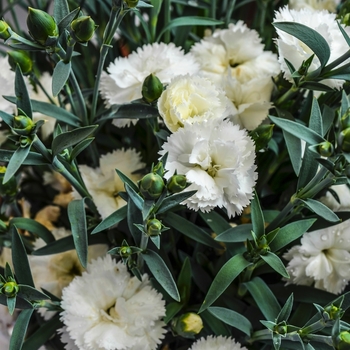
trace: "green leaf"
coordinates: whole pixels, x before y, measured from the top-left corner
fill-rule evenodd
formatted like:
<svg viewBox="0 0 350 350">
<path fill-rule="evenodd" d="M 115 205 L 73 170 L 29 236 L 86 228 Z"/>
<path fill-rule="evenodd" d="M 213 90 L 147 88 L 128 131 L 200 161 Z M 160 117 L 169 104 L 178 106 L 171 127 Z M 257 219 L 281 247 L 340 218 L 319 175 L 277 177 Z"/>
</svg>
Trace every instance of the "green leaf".
<svg viewBox="0 0 350 350">
<path fill-rule="evenodd" d="M 10 315 L 13 315 L 15 309 L 16 303 L 16 301 L 17 297 L 15 296 L 13 297 L 7 297 L 7 303 L 8 311 Z"/>
<path fill-rule="evenodd" d="M 22 164 L 25 165 L 47 165 L 48 161 L 40 154 L 32 152 L 29 152 L 28 156 L 27 157 L 23 162 Z M 12 156 L 15 152 L 14 151 L 6 150 L 0 150 L 0 161 L 5 162 L 9 162 Z"/>
<path fill-rule="evenodd" d="M 340 21 L 336 21 L 341 32 L 348 45 L 350 46 L 350 38 L 349 36 L 344 29 L 341 24 Z"/>
<path fill-rule="evenodd" d="M 246 240 L 251 238 L 251 232 L 253 228 L 252 224 L 243 224 L 233 227 L 232 227 L 215 237 L 215 240 L 221 242 L 245 242 Z"/>
<path fill-rule="evenodd" d="M 119 106 L 118 110 L 110 116 L 107 118 L 101 118 L 101 120 L 108 119 L 122 118 L 133 119 L 146 119 L 156 117 L 160 116 L 159 115 L 158 109 L 152 106 L 146 104 L 136 103 L 129 103 L 131 104 L 127 104 Z"/>
<path fill-rule="evenodd" d="M 341 220 L 339 218 L 332 210 L 322 203 L 316 200 L 309 198 L 308 199 L 302 200 L 301 201 L 312 211 L 326 220 L 332 222 L 337 222 Z"/>
<path fill-rule="evenodd" d="M 73 160 L 83 151 L 90 145 L 95 138 L 93 137 L 89 138 L 88 138 L 84 140 L 83 140 L 73 148 L 70 154 L 70 158 L 71 162 Z"/>
<path fill-rule="evenodd" d="M 303 125 L 293 121 L 272 116 L 269 115 L 270 120 L 284 130 L 301 139 L 302 139 L 311 145 L 321 143 L 326 141 L 324 138 L 314 131 Z"/>
<path fill-rule="evenodd" d="M 28 260 L 26 251 L 21 238 L 15 226 L 11 224 L 10 229 L 12 239 L 12 258 L 15 274 L 19 283 L 27 285 L 34 287 L 34 284 L 29 263 Z"/>
<path fill-rule="evenodd" d="M 176 301 L 180 302 L 180 296 L 175 282 L 168 268 L 161 257 L 157 253 L 153 251 L 148 249 L 142 255 L 148 267 L 155 278 L 161 285 L 168 294 Z"/>
<path fill-rule="evenodd" d="M 7 167 L 3 180 L 3 185 L 7 182 L 12 178 L 23 163 L 29 153 L 30 149 L 30 145 L 26 147 L 23 147 L 25 148 L 20 147 L 14 152 L 7 166 Z"/>
<path fill-rule="evenodd" d="M 139 190 L 137 186 L 127 175 L 123 174 L 120 170 L 116 169 L 116 171 L 118 175 L 123 182 L 124 184 L 128 184 L 137 194 Z"/>
<path fill-rule="evenodd" d="M 10 127 L 12 127 L 13 126 L 14 116 L 5 112 L 1 110 L 0 111 L 0 116 L 3 121 Z M 15 98 L 14 99 L 15 101 Z"/>
<path fill-rule="evenodd" d="M 152 5 L 145 2 L 141 0 L 140 0 L 137 5 L 137 8 L 150 8 L 154 7 Z"/>
<path fill-rule="evenodd" d="M 170 21 L 168 25 L 164 26 L 160 32 L 156 40 L 158 42 L 164 33 L 169 30 L 176 27 L 183 26 L 214 26 L 224 24 L 224 23 L 225 22 L 214 19 L 206 17 L 188 16 L 184 17 L 182 17 L 176 18 Z"/>
<path fill-rule="evenodd" d="M 18 350 L 22 349 L 22 345 L 26 334 L 29 322 L 33 312 L 34 312 L 34 309 L 26 309 L 21 311 L 15 323 L 11 337 L 10 342 L 9 350 Z"/>
<path fill-rule="evenodd" d="M 274 321 L 280 312 L 281 308 L 276 298 L 267 285 L 262 279 L 258 277 L 254 277 L 251 281 L 244 283 L 244 284 L 255 301 L 258 307 L 268 321 Z"/>
<path fill-rule="evenodd" d="M 198 242 L 211 247 L 215 248 L 222 249 L 222 247 L 219 243 L 214 241 L 214 240 L 207 232 L 203 230 L 199 227 L 191 222 L 172 212 L 168 212 L 163 219 L 163 221 L 167 226 L 175 228 L 178 231 L 190 238 Z"/>
<path fill-rule="evenodd" d="M 174 194 L 167 197 L 163 200 L 158 210 L 157 211 L 158 214 L 167 212 L 169 210 L 175 207 L 185 200 L 190 197 L 198 191 L 195 190 L 193 191 L 187 191 Z"/>
<path fill-rule="evenodd" d="M 38 255 L 38 256 L 55 254 L 63 252 L 74 249 L 75 248 L 73 238 L 72 236 L 68 236 L 63 238 L 62 238 L 54 242 L 50 243 L 43 247 L 33 251 L 31 255 Z"/>
<path fill-rule="evenodd" d="M 199 312 L 200 313 L 207 309 L 208 307 L 212 305 L 227 288 L 240 273 L 247 267 L 252 264 L 244 258 L 242 254 L 238 254 L 233 257 L 225 263 L 215 277 L 204 300 Z"/>
<path fill-rule="evenodd" d="M 59 23 L 57 22 L 58 23 L 59 33 L 62 33 L 65 28 L 77 17 L 80 10 L 80 8 L 79 7 L 74 10 L 71 12 L 65 15 L 64 14 L 67 10 L 64 5 L 64 7 L 62 13 L 59 14 L 59 17 L 64 16 L 60 19 Z"/>
<path fill-rule="evenodd" d="M 327 63 L 330 57 L 330 49 L 327 42 L 318 32 L 311 28 L 305 25 L 299 23 L 293 22 L 274 22 L 273 25 L 277 28 L 295 37 L 300 40 L 308 46 L 315 54 L 318 58 L 321 64 L 322 69 Z"/>
<path fill-rule="evenodd" d="M 74 129 L 75 130 L 65 132 L 60 134 L 53 140 L 52 145 L 52 151 L 54 156 L 55 156 L 65 149 L 66 149 L 80 142 L 91 135 L 96 128 L 98 126 L 94 125 L 91 125 L 93 126 L 88 126 L 80 128 Z"/>
<path fill-rule="evenodd" d="M 281 323 L 279 322 L 285 321 L 287 322 L 290 316 L 293 306 L 293 300 L 294 302 L 293 294 L 291 294 L 289 298 L 287 300 L 285 304 L 278 315 L 276 321 L 276 323 Z"/>
<path fill-rule="evenodd" d="M 25 112 L 26 115 L 31 119 L 32 119 L 32 108 L 30 99 L 26 84 L 24 80 L 20 66 L 17 64 L 16 68 L 15 81 L 15 86 L 16 102 L 17 108 L 18 108 Z"/>
<path fill-rule="evenodd" d="M 295 136 L 284 130 L 283 131 L 283 135 L 286 142 L 287 149 L 289 154 L 292 165 L 294 171 L 297 176 L 299 175 L 302 162 L 302 150 L 300 138 Z"/>
<path fill-rule="evenodd" d="M 18 228 L 29 231 L 33 234 L 38 236 L 43 239 L 45 243 L 49 243 L 55 241 L 55 239 L 53 235 L 50 230 L 49 230 L 44 226 L 38 222 L 34 220 L 29 218 L 15 217 L 10 220 L 10 224 L 14 225 Z"/>
<path fill-rule="evenodd" d="M 69 14 L 69 6 L 67 0 L 62 0 L 58 1 L 55 1 L 54 4 L 53 15 L 57 23 L 58 23 L 65 17 Z"/>
<path fill-rule="evenodd" d="M 94 234 L 105 230 L 115 225 L 127 217 L 127 206 L 124 206 L 119 209 L 111 214 L 103 220 L 100 224 L 95 227 L 91 234 Z"/>
<path fill-rule="evenodd" d="M 230 337 L 231 335 L 231 331 L 230 331 L 228 326 L 213 315 L 208 311 L 206 310 L 201 314 L 201 318 L 202 318 L 205 325 L 210 328 L 211 332 L 212 333 L 217 336 L 223 336 Z"/>
<path fill-rule="evenodd" d="M 85 269 L 88 261 L 88 238 L 86 217 L 85 208 L 85 198 L 77 200 L 71 201 L 68 205 L 68 217 L 71 225 L 71 229 L 75 247 L 81 264 Z"/>
<path fill-rule="evenodd" d="M 300 237 L 312 226 L 316 219 L 308 219 L 306 220 L 302 220 L 290 223 L 280 229 L 275 239 L 271 242 L 270 247 L 273 252 L 275 252 L 281 249 L 290 243 L 294 241 Z"/>
<path fill-rule="evenodd" d="M 60 60 L 55 67 L 53 72 L 52 81 L 52 93 L 54 97 L 58 95 L 61 90 L 62 90 L 68 79 L 70 74 L 71 68 L 71 60 L 70 62 L 66 63 L 62 60 Z"/>
<path fill-rule="evenodd" d="M 314 90 L 318 91 L 329 92 L 333 92 L 334 90 L 334 89 L 328 86 L 321 83 L 308 81 L 303 83 L 299 85 L 304 89 Z M 329 78 L 331 78 L 330 76 Z"/>
<path fill-rule="evenodd" d="M 17 294 L 17 296 L 23 299 L 30 301 L 45 300 L 50 299 L 47 295 L 28 285 L 25 285 L 19 284 L 19 291 Z"/>
<path fill-rule="evenodd" d="M 192 273 L 190 261 L 188 257 L 187 256 L 183 264 L 177 281 L 178 289 L 180 293 L 181 301 L 182 304 L 186 304 L 188 301 L 190 297 L 191 289 L 191 279 Z"/>
<path fill-rule="evenodd" d="M 260 255 L 261 259 L 262 259 L 271 267 L 278 273 L 282 276 L 286 278 L 290 278 L 290 277 L 283 263 L 279 257 L 275 254 L 271 252 L 267 252 L 266 255 Z"/>
<path fill-rule="evenodd" d="M 257 237 L 258 238 L 262 237 L 264 235 L 265 231 L 265 223 L 262 211 L 260 205 L 258 196 L 256 192 L 254 190 L 254 196 L 251 202 L 251 217 L 253 229 L 253 231 Z"/>
<path fill-rule="evenodd" d="M 183 308 L 183 304 L 181 303 L 176 302 L 172 302 L 166 305 L 166 315 L 164 319 L 164 322 L 167 324 L 171 321 L 176 314 Z"/>
<path fill-rule="evenodd" d="M 202 219 L 203 219 L 213 232 L 214 232 L 218 235 L 229 229 L 233 228 L 232 227 L 224 217 L 219 214 L 215 211 L 211 211 L 208 213 L 204 213 L 200 211 L 199 210 L 199 214 Z"/>
<path fill-rule="evenodd" d="M 141 241 L 141 236 L 142 234 L 140 230 L 134 225 L 137 224 L 143 224 L 143 221 L 141 212 L 136 206 L 134 202 L 129 198 L 127 204 L 127 221 L 129 230 L 132 235 L 136 245 L 140 246 L 139 245 Z"/>
<path fill-rule="evenodd" d="M 128 194 L 130 198 L 134 203 L 137 208 L 141 211 L 142 211 L 144 205 L 144 201 L 142 197 L 131 187 L 126 183 L 125 186 L 126 191 Z"/>
<path fill-rule="evenodd" d="M 217 318 L 227 324 L 237 329 L 238 329 L 249 336 L 250 336 L 253 330 L 253 329 L 252 325 L 248 319 L 236 311 L 220 307 L 210 307 L 209 306 L 208 311 Z"/>
</svg>

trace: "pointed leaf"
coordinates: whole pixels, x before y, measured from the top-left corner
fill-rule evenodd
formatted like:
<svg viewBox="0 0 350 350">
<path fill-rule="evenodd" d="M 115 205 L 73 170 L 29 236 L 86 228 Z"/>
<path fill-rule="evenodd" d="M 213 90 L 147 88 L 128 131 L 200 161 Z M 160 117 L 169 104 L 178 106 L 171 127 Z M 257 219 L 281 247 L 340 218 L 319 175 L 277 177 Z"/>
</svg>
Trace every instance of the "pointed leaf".
<svg viewBox="0 0 350 350">
<path fill-rule="evenodd" d="M 22 164 L 25 165 L 47 165 L 48 161 L 40 154 L 32 152 L 29 152 L 28 156 L 27 157 L 23 162 Z M 15 152 L 14 151 L 6 150 L 0 150 L 0 161 L 5 162 L 9 162 L 12 156 Z"/>
<path fill-rule="evenodd" d="M 10 342 L 9 350 L 18 350 L 22 349 L 22 345 L 26 334 L 29 322 L 33 312 L 34 312 L 34 309 L 26 309 L 21 311 L 15 323 L 11 337 Z"/>
<path fill-rule="evenodd" d="M 30 286 L 20 284 L 19 287 L 19 291 L 17 294 L 17 296 L 23 299 L 30 301 L 45 300 L 50 299 L 48 296 L 34 288 Z"/>
<path fill-rule="evenodd" d="M 340 22 L 341 21 L 336 21 L 341 32 L 348 45 L 350 46 L 350 38 L 349 36 L 344 29 Z"/>
<path fill-rule="evenodd" d="M 332 210 L 322 203 L 316 200 L 309 198 L 305 200 L 301 200 L 310 210 L 314 212 L 318 215 L 322 217 L 326 220 L 332 222 L 337 222 L 341 220 L 339 218 Z"/>
<path fill-rule="evenodd" d="M 179 290 L 182 304 L 186 304 L 190 298 L 191 280 L 192 273 L 190 261 L 188 257 L 187 256 L 183 264 L 177 281 L 178 289 Z"/>
<path fill-rule="evenodd" d="M 66 15 L 63 14 L 66 13 L 67 9 L 63 4 L 63 7 L 62 12 L 57 15 L 60 17 L 63 15 L 63 16 L 59 21 L 58 25 L 59 31 L 59 33 L 62 33 L 65 28 L 78 16 L 80 9 L 79 7 L 74 10 Z"/>
<path fill-rule="evenodd" d="M 294 171 L 297 176 L 299 175 L 301 167 L 302 161 L 302 151 L 301 142 L 300 138 L 295 136 L 284 130 L 283 129 L 283 133 L 284 137 L 292 165 Z"/>
<path fill-rule="evenodd" d="M 175 282 L 168 268 L 161 257 L 153 251 L 148 249 L 147 251 L 142 254 L 142 256 L 151 272 L 155 278 L 161 285 L 170 296 L 176 301 L 180 302 L 180 296 Z"/>
<path fill-rule="evenodd" d="M 169 210 L 175 207 L 185 200 L 190 197 L 197 192 L 196 190 L 194 191 L 187 191 L 174 194 L 165 198 L 162 202 L 158 210 L 157 211 L 158 214 L 167 212 Z"/>
<path fill-rule="evenodd" d="M 250 224 L 243 224 L 233 227 L 232 227 L 215 237 L 215 240 L 221 242 L 245 242 L 246 240 L 251 238 L 251 232 L 253 228 L 254 227 Z"/>
<path fill-rule="evenodd" d="M 93 137 L 89 138 L 88 138 L 84 140 L 83 140 L 73 148 L 71 154 L 70 153 L 70 158 L 71 162 L 73 160 L 83 151 L 93 142 L 95 138 Z"/>
<path fill-rule="evenodd" d="M 120 171 L 121 170 L 116 169 L 116 171 L 118 175 L 123 182 L 124 184 L 128 184 L 137 194 L 139 190 L 136 184 L 127 176 Z"/>
<path fill-rule="evenodd" d="M 293 306 L 293 300 L 294 302 L 293 294 L 291 294 L 289 298 L 287 300 L 281 311 L 278 315 L 276 321 L 276 323 L 281 323 L 279 322 L 285 321 L 287 322 L 290 316 Z"/>
<path fill-rule="evenodd" d="M 141 237 L 142 233 L 139 230 L 135 225 L 136 224 L 143 224 L 143 221 L 141 212 L 136 206 L 134 202 L 129 197 L 127 204 L 127 219 L 128 227 L 136 244 L 138 247 L 141 241 Z"/>
<path fill-rule="evenodd" d="M 256 192 L 254 190 L 254 197 L 252 201 L 251 202 L 251 219 L 252 221 L 253 231 L 257 237 L 258 238 L 262 237 L 264 235 L 265 231 L 265 223 L 258 196 Z"/>
<path fill-rule="evenodd" d="M 3 180 L 3 184 L 4 184 L 10 180 L 15 174 L 20 167 L 21 166 L 28 155 L 30 150 L 30 145 L 25 147 L 24 148 L 20 147 L 14 152 L 7 166 L 7 167 Z"/>
<path fill-rule="evenodd" d="M 69 14 L 69 8 L 68 1 L 66 0 L 61 0 L 59 1 L 55 1 L 54 4 L 53 14 L 56 21 L 58 23 L 65 17 Z"/>
<path fill-rule="evenodd" d="M 171 321 L 176 314 L 183 308 L 183 304 L 181 303 L 176 302 L 172 302 L 166 305 L 166 315 L 164 319 L 164 322 L 167 324 Z"/>
<path fill-rule="evenodd" d="M 17 64 L 16 68 L 15 83 L 16 104 L 18 108 L 25 112 L 27 116 L 31 119 L 32 119 L 32 108 L 26 83 L 25 83 L 20 66 Z"/>
<path fill-rule="evenodd" d="M 207 213 L 202 213 L 204 212 L 199 211 L 199 216 L 203 219 L 213 232 L 214 232 L 218 235 L 229 229 L 233 228 L 232 227 L 228 222 L 226 218 L 225 218 L 215 211 L 211 211 Z"/>
<path fill-rule="evenodd" d="M 62 60 L 57 63 L 57 64 L 54 69 L 53 75 L 52 78 L 52 93 L 54 97 L 58 95 L 61 90 L 62 90 L 68 79 L 70 74 L 71 68 L 71 62 L 70 60 L 67 64 Z"/>
<path fill-rule="evenodd" d="M 131 187 L 126 183 L 125 186 L 126 191 L 128 194 L 130 198 L 134 203 L 137 208 L 141 211 L 142 211 L 144 205 L 144 201 L 142 197 L 136 192 L 135 192 L 133 188 Z"/>
<path fill-rule="evenodd" d="M 127 206 L 124 206 L 119 209 L 111 214 L 106 218 L 98 225 L 94 229 L 91 234 L 94 234 L 110 228 L 111 227 L 115 225 L 127 217 Z"/>
<path fill-rule="evenodd" d="M 12 127 L 13 126 L 14 116 L 5 112 L 1 110 L 0 111 L 0 116 L 3 121 L 10 127 Z M 14 99 L 15 101 L 15 98 Z"/>
<path fill-rule="evenodd" d="M 88 238 L 86 217 L 85 208 L 85 198 L 77 200 L 71 201 L 68 205 L 68 217 L 71 225 L 71 229 L 75 247 L 81 264 L 86 269 L 88 258 Z"/>
<path fill-rule="evenodd" d="M 202 312 L 214 303 L 240 273 L 247 267 L 252 264 L 244 258 L 242 254 L 238 254 L 233 257 L 224 264 L 215 277 L 212 283 L 200 309 L 198 313 Z"/>
<path fill-rule="evenodd" d="M 16 298 L 17 300 L 16 296 L 12 297 L 7 297 L 7 303 L 8 311 L 10 315 L 13 315 L 15 309 L 16 303 Z"/>
<path fill-rule="evenodd" d="M 267 252 L 266 255 L 261 255 L 260 257 L 271 267 L 278 273 L 282 276 L 286 278 L 290 278 L 290 277 L 283 263 L 279 257 L 275 254 L 271 252 Z"/>
</svg>

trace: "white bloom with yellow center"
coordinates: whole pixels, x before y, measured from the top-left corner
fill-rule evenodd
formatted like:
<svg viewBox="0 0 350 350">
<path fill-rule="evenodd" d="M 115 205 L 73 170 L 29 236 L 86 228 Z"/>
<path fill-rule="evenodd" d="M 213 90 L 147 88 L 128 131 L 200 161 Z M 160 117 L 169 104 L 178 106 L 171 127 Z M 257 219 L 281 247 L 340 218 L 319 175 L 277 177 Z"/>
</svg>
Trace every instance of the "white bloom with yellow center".
<svg viewBox="0 0 350 350">
<path fill-rule="evenodd" d="M 222 336 L 212 337 L 214 336 L 209 336 L 206 338 L 201 338 L 195 342 L 189 350 L 247 350 L 247 348 L 242 346 L 241 344 L 237 342 L 232 338 L 227 338 Z"/>
<path fill-rule="evenodd" d="M 350 280 L 350 221 L 348 220 L 339 224 L 323 229 L 305 233 L 301 240 L 301 245 L 295 246 L 282 256 L 289 261 L 287 269 L 290 275 L 290 280 L 286 284 L 291 284 L 310 285 L 314 284 L 316 288 L 325 290 L 332 293 L 337 294 L 341 293 Z"/>
<path fill-rule="evenodd" d="M 228 74 L 235 78 L 242 83 L 246 82 L 256 77 L 271 76 L 277 75 L 280 71 L 280 67 L 277 60 L 277 56 L 269 51 L 264 51 L 264 46 L 257 31 L 249 29 L 243 21 L 239 21 L 235 24 L 230 24 L 228 29 L 217 30 L 210 36 L 206 36 L 204 39 L 192 46 L 191 51 L 201 66 L 201 73 L 206 77 L 218 84 L 220 84 L 223 77 Z"/>
<path fill-rule="evenodd" d="M 293 22 L 302 24 L 318 32 L 326 41 L 330 48 L 330 57 L 328 63 L 330 63 L 341 56 L 348 50 L 348 46 L 338 26 L 336 19 L 336 15 L 327 11 L 317 11 L 308 9 L 292 10 L 286 6 L 275 13 L 274 22 Z M 286 80 L 292 81 L 291 74 L 286 64 L 285 58 L 293 65 L 295 69 L 299 69 L 302 63 L 315 53 L 304 43 L 295 37 L 277 28 L 278 39 L 276 39 L 279 55 L 279 61 Z M 327 79 L 321 82 L 333 88 L 340 88 L 345 80 Z M 315 55 L 309 69 L 309 73 L 317 70 L 320 66 L 320 61 Z M 349 31 L 345 27 L 344 31 Z"/>
<path fill-rule="evenodd" d="M 218 88 L 208 80 L 202 77 L 185 75 L 174 78 L 160 97 L 158 101 L 158 106 L 159 112 L 169 130 L 173 132 L 187 124 L 199 123 L 214 119 L 223 119 L 233 112 L 230 102 L 223 91 Z"/>
<path fill-rule="evenodd" d="M 125 265 L 121 262 L 117 263 L 112 259 L 108 254 L 106 257 L 97 259 L 87 266 L 87 271 L 80 276 L 75 278 L 63 292 L 61 305 L 64 311 L 60 315 L 70 337 L 75 343 L 79 349 L 90 350 L 155 350 L 165 334 L 164 323 L 161 319 L 165 316 L 165 303 L 161 295 L 151 287 L 147 275 L 143 275 L 142 282 L 135 277 L 131 277 Z"/>
<path fill-rule="evenodd" d="M 313 10 L 326 10 L 330 12 L 336 12 L 338 5 L 342 2 L 339 0 L 289 0 L 288 5 L 290 9 L 298 10 L 303 8 L 307 8 Z"/>
<path fill-rule="evenodd" d="M 116 171 L 116 168 L 126 175 L 135 182 L 141 179 L 141 175 L 135 172 L 145 167 L 145 164 L 141 162 L 141 155 L 132 149 L 122 150 L 116 150 L 111 153 L 107 153 L 100 158 L 100 168 L 92 168 L 86 165 L 78 166 L 85 184 L 95 203 L 100 214 L 103 220 L 115 211 L 127 204 L 118 194 L 120 192 L 125 190 L 123 181 L 119 177 Z M 77 196 L 77 193 L 73 193 Z"/>
<path fill-rule="evenodd" d="M 255 162 L 255 150 L 254 143 L 245 130 L 241 130 L 239 126 L 225 120 L 215 120 L 204 123 L 188 124 L 171 135 L 163 145 L 160 154 L 169 153 L 165 168 L 167 172 L 165 176 L 169 178 L 175 173 L 186 175 L 187 181 L 192 184 L 185 190 L 198 190 L 193 196 L 183 202 L 191 209 L 207 212 L 218 206 L 226 208 L 229 217 L 242 212 L 243 208 L 249 204 L 253 196 L 253 190 L 257 177 Z"/>
<path fill-rule="evenodd" d="M 185 54 L 183 50 L 172 43 L 167 44 L 163 43 L 153 43 L 141 47 L 127 57 L 118 57 L 107 69 L 107 73 L 102 73 L 100 86 L 101 94 L 108 106 L 116 104 L 118 105 L 128 103 L 142 97 L 141 89 L 145 78 L 152 73 L 158 77 L 162 84 L 168 84 L 173 77 L 180 75 L 191 74 L 195 74 L 199 71 L 199 66 L 192 54 Z M 129 125 L 132 120 L 135 124 L 137 120 L 125 119 L 114 119 L 113 122 L 116 126 L 121 127 Z"/>
</svg>

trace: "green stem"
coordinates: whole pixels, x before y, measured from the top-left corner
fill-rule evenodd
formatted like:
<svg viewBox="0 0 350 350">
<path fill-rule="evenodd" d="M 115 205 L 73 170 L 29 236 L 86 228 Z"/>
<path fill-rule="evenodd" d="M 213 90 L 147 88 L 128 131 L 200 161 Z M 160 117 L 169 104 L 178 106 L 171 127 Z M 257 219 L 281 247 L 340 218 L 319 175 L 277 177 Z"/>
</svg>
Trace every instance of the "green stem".
<svg viewBox="0 0 350 350">
<path fill-rule="evenodd" d="M 292 98 L 298 90 L 298 86 L 297 88 L 294 84 L 290 89 L 275 101 L 274 105 L 277 106 L 278 106 L 289 100 L 293 99 Z"/>
<path fill-rule="evenodd" d="M 169 24 L 171 19 L 170 10 L 171 7 L 170 0 L 164 0 L 164 27 L 167 27 Z M 164 41 L 165 43 L 169 43 L 170 41 L 170 29 L 168 30 L 166 30 L 164 34 Z M 215 0 L 211 0 L 213 1 Z"/>
<path fill-rule="evenodd" d="M 75 75 L 73 71 L 74 70 L 71 70 L 69 79 L 73 87 L 76 94 L 77 100 L 78 100 L 79 108 L 81 114 L 81 118 L 83 126 L 85 126 L 89 125 L 89 122 L 87 116 L 87 111 L 85 101 Z"/>
<path fill-rule="evenodd" d="M 348 51 L 338 58 L 323 68 L 321 75 L 330 71 L 334 68 L 336 67 L 350 57 L 350 48 Z"/>
<path fill-rule="evenodd" d="M 287 216 L 293 209 L 295 205 L 295 200 L 296 199 L 292 198 L 291 199 L 283 209 L 277 216 L 267 227 L 267 233 L 272 231 L 281 225 L 281 223 L 285 221 L 285 219 Z"/>
<path fill-rule="evenodd" d="M 236 0 L 233 0 L 231 1 L 226 13 L 225 20 L 225 27 L 228 27 L 229 24 L 231 19 L 232 14 L 236 4 Z"/>
</svg>

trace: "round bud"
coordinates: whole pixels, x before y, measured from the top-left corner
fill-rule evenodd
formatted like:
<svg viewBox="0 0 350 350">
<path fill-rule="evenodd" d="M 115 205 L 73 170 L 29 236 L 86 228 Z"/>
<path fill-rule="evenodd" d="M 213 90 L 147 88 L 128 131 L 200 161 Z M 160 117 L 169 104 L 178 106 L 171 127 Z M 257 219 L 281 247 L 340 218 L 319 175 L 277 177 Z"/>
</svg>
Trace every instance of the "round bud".
<svg viewBox="0 0 350 350">
<path fill-rule="evenodd" d="M 82 16 L 72 21 L 71 26 L 71 30 L 70 32 L 73 39 L 80 43 L 85 43 L 89 41 L 92 37 L 97 27 L 95 24 L 94 20 L 89 16 Z"/>
<path fill-rule="evenodd" d="M 3 294 L 5 294 L 5 296 L 10 298 L 15 297 L 19 290 L 19 287 L 16 282 L 6 282 L 3 286 L 1 291 L 2 291 Z"/>
<path fill-rule="evenodd" d="M 329 157 L 333 154 L 334 150 L 334 148 L 332 144 L 330 142 L 326 141 L 324 142 L 322 142 L 318 147 L 318 151 L 321 156 L 325 157 Z"/>
<path fill-rule="evenodd" d="M 0 38 L 4 40 L 7 40 L 11 35 L 8 30 L 10 28 L 8 24 L 5 21 L 1 20 L 0 21 Z"/>
<path fill-rule="evenodd" d="M 29 74 L 32 70 L 32 61 L 28 52 L 24 51 L 11 51 L 9 52 L 8 53 L 8 61 L 13 71 L 14 70 L 15 71 L 17 64 L 20 66 L 21 70 L 24 75 Z"/>
<path fill-rule="evenodd" d="M 161 231 L 163 227 L 162 223 L 157 219 L 149 219 L 147 223 L 147 234 L 150 236 L 157 236 L 161 234 Z"/>
<path fill-rule="evenodd" d="M 25 136 L 30 135 L 34 128 L 35 128 L 35 124 L 32 119 L 26 116 L 22 115 L 19 115 L 14 117 L 14 121 L 12 130 L 16 133 L 16 134 Z"/>
<path fill-rule="evenodd" d="M 188 338 L 192 338 L 196 335 L 199 334 L 203 327 L 203 323 L 201 318 L 198 314 L 190 312 L 189 312 L 173 319 L 171 326 L 174 333 L 183 337 Z"/>
<path fill-rule="evenodd" d="M 125 258 L 129 257 L 132 253 L 132 249 L 128 246 L 122 246 L 119 251 L 119 255 L 123 258 Z"/>
<path fill-rule="evenodd" d="M 168 191 L 171 193 L 178 193 L 182 191 L 186 188 L 186 176 L 184 175 L 174 175 L 168 180 L 167 187 Z"/>
<path fill-rule="evenodd" d="M 145 100 L 149 103 L 151 103 L 158 99 L 161 95 L 163 91 L 163 86 L 160 80 L 152 73 L 150 75 L 146 77 L 143 83 L 142 88 L 142 95 Z"/>
<path fill-rule="evenodd" d="M 139 188 L 141 193 L 144 197 L 146 199 L 155 199 L 159 198 L 163 191 L 165 184 L 164 186 L 164 181 L 162 177 L 157 174 L 151 173 L 149 173 L 142 178 L 139 183 Z"/>
</svg>

